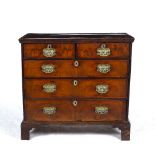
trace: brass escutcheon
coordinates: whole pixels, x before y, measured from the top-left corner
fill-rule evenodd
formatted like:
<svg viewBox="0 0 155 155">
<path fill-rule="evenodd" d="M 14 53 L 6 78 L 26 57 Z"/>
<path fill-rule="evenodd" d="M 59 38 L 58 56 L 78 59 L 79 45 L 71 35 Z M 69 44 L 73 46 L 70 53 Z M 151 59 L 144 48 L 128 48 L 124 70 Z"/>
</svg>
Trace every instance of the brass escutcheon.
<svg viewBox="0 0 155 155">
<path fill-rule="evenodd" d="M 74 100 L 73 102 L 73 106 L 77 106 L 78 102 L 79 101 Z"/>
<path fill-rule="evenodd" d="M 76 86 L 78 85 L 78 81 L 77 80 L 73 80 L 73 85 Z"/>
<path fill-rule="evenodd" d="M 74 61 L 74 66 L 77 67 L 79 66 L 79 62 L 77 61 L 78 60 Z"/>
</svg>

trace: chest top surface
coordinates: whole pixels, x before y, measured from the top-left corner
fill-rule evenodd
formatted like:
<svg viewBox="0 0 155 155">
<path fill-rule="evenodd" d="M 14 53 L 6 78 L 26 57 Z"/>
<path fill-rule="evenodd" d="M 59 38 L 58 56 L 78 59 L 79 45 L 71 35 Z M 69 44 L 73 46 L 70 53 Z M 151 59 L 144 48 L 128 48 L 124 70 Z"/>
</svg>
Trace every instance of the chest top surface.
<svg viewBox="0 0 155 155">
<path fill-rule="evenodd" d="M 56 33 L 50 34 L 32 33 L 28 33 L 19 39 L 19 42 L 24 43 L 36 43 L 41 42 L 62 41 L 71 42 L 69 41 L 74 41 L 76 42 L 84 40 L 84 41 L 91 40 L 101 41 L 108 42 L 132 42 L 134 41 L 134 37 L 126 33 Z"/>
</svg>

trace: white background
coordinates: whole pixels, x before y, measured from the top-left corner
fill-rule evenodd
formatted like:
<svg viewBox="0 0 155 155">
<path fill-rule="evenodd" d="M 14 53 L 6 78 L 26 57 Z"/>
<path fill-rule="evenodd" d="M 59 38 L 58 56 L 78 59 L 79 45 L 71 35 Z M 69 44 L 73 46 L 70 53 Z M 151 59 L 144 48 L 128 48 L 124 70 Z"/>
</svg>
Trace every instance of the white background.
<svg viewBox="0 0 155 155">
<path fill-rule="evenodd" d="M 24 0 L 0 0 L 0 154 L 33 154 L 31 153 L 40 154 L 86 154 L 118 154 L 122 155 L 125 154 L 129 155 L 138 153 L 143 154 L 155 155 L 154 145 L 155 131 L 155 105 L 154 94 L 155 86 L 154 82 L 155 76 L 154 72 L 155 64 L 155 7 L 154 0 L 87 0 L 79 0 L 75 1 L 71 0 Z M 30 32 L 37 33 L 66 33 L 78 32 L 83 33 L 89 33 L 118 32 L 127 32 L 135 37 L 135 41 L 133 45 L 132 70 L 130 102 L 130 113 L 129 117 L 132 124 L 131 137 L 131 141 L 124 142 L 120 141 L 119 133 L 110 134 L 110 131 L 103 134 L 60 134 L 44 133 L 36 135 L 32 134 L 32 137 L 30 141 L 20 141 L 20 124 L 22 120 L 22 105 L 21 82 L 21 60 L 20 45 L 18 42 L 18 38 L 25 34 Z"/>
</svg>

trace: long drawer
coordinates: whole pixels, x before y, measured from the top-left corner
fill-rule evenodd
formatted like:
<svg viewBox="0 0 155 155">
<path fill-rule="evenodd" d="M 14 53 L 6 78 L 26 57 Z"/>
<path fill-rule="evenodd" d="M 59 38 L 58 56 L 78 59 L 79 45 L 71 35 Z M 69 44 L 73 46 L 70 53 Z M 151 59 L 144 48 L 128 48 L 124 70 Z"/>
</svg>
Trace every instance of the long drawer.
<svg viewBox="0 0 155 155">
<path fill-rule="evenodd" d="M 52 77 L 126 77 L 128 73 L 128 61 L 126 60 L 101 60 L 93 60 L 95 61 L 89 60 L 86 61 L 84 60 L 75 61 L 71 60 L 25 60 L 24 63 L 24 75 L 26 78 L 30 78 L 47 77 L 47 78 Z"/>
<path fill-rule="evenodd" d="M 124 119 L 125 117 L 125 110 L 126 104 L 124 101 L 112 100 L 113 101 L 107 100 L 78 100 L 76 106 L 74 105 L 74 101 L 70 100 L 25 100 L 26 108 L 26 119 L 29 121 L 62 121 L 60 122 L 67 121 L 119 121 Z"/>
<path fill-rule="evenodd" d="M 24 82 L 25 97 L 28 98 L 46 98 L 44 99 L 57 98 L 126 98 L 127 96 L 127 80 L 125 79 L 94 79 L 90 80 L 82 79 L 75 80 L 77 79 L 71 80 L 73 79 L 62 79 L 64 80 L 58 79 L 25 79 Z"/>
</svg>

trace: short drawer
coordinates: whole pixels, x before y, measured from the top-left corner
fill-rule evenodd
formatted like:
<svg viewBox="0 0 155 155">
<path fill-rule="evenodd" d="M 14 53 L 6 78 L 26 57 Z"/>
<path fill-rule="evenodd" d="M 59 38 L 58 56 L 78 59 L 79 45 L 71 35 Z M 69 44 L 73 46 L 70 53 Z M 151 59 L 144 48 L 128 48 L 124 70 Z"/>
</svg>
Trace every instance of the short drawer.
<svg viewBox="0 0 155 155">
<path fill-rule="evenodd" d="M 74 66 L 76 62 L 72 60 L 25 60 L 24 63 L 24 76 L 28 78 L 51 77 L 127 77 L 128 71 L 128 61 L 126 60 L 93 60 L 95 61 L 89 60 L 85 61 L 85 60 L 77 60 L 78 66 Z"/>
<path fill-rule="evenodd" d="M 82 43 L 77 45 L 77 49 L 78 57 L 81 58 L 115 58 L 119 57 L 124 58 L 128 58 L 129 56 L 129 44 L 127 43 Z"/>
<path fill-rule="evenodd" d="M 125 119 L 126 109 L 126 103 L 125 101 L 113 100 L 86 100 L 84 101 L 78 101 L 77 108 L 76 106 L 77 113 L 75 114 L 77 114 L 76 118 L 80 121 L 120 121 Z"/>
<path fill-rule="evenodd" d="M 74 110 L 75 110 L 71 103 L 71 102 L 63 100 L 59 101 L 59 100 L 25 100 L 26 110 L 26 120 L 31 121 L 74 121 L 75 119 L 75 114 Z"/>
<path fill-rule="evenodd" d="M 28 98 L 43 98 L 47 99 L 54 98 L 100 98 L 126 98 L 127 96 L 127 80 L 125 79 L 94 79 L 90 80 L 80 79 L 62 79 L 64 80 L 58 79 L 28 79 L 24 80 L 25 97 Z"/>
<path fill-rule="evenodd" d="M 74 56 L 74 46 L 75 48 L 74 44 L 23 44 L 23 54 L 24 58 L 30 59 L 35 58 L 33 59 L 40 58 L 44 58 L 42 59 L 51 58 L 73 58 Z"/>
</svg>

